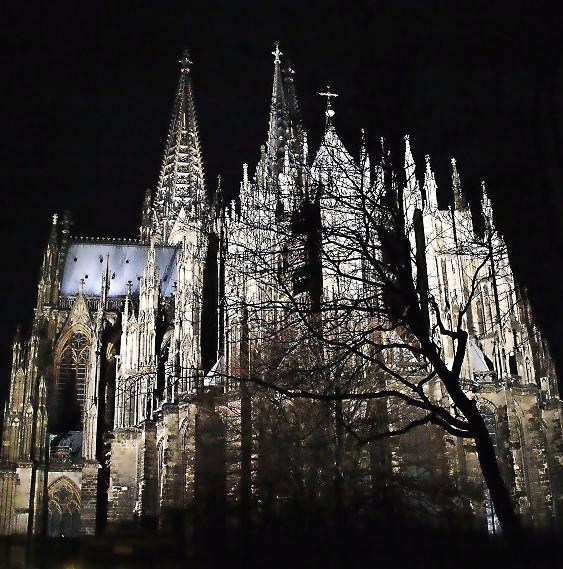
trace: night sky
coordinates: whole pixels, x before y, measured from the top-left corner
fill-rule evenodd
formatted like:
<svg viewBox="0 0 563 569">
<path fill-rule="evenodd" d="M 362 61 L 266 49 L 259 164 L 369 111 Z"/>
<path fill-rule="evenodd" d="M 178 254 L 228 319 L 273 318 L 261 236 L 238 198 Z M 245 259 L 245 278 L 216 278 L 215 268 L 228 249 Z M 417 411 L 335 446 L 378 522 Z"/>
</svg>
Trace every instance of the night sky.
<svg viewBox="0 0 563 569">
<path fill-rule="evenodd" d="M 8 385 L 11 342 L 17 324 L 30 326 L 40 264 L 53 213 L 71 209 L 75 220 L 72 234 L 137 237 L 144 191 L 156 184 L 178 75 L 178 60 L 183 48 L 189 48 L 194 62 L 193 77 L 208 189 L 214 189 L 216 176 L 221 173 L 225 193 L 236 194 L 244 161 L 253 171 L 266 135 L 273 66 L 272 50 L 275 39 L 294 66 L 296 86 L 313 153 L 322 135 L 324 102 L 318 94 L 329 82 L 337 93 L 335 124 L 349 150 L 357 153 L 361 127 L 365 127 L 370 147 L 376 153 L 380 135 L 396 140 L 410 132 L 415 159 L 423 166 L 423 155 L 430 152 L 441 190 L 449 184 L 449 158 L 456 156 L 464 187 L 472 200 L 479 199 L 480 179 L 486 179 L 498 226 L 506 236 L 516 276 L 529 288 L 536 317 L 559 361 L 563 362 L 560 328 L 563 317 L 561 302 L 563 186 L 563 24 L 554 3 L 494 2 L 423 2 L 385 1 L 236 3 L 205 1 L 198 2 L 55 2 L 6 8 L 2 17 L 1 86 L 4 102 L 1 108 L 2 259 L 2 325 L 0 329 L 0 385 Z"/>
</svg>

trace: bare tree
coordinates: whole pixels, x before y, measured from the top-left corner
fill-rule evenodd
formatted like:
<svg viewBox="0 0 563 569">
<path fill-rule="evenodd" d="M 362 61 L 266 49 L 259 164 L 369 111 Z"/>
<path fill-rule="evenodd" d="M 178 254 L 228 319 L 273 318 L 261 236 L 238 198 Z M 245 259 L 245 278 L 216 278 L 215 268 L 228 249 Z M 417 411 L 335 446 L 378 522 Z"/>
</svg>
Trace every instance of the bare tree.
<svg viewBox="0 0 563 569">
<path fill-rule="evenodd" d="M 466 208 L 454 168 L 455 210 L 438 211 L 432 174 L 427 166 L 424 201 L 420 193 L 408 147 L 404 178 L 398 175 L 389 158 L 371 174 L 366 151 L 362 150 L 359 167 L 344 148 L 330 125 L 320 152 L 312 168 L 298 162 L 287 149 L 284 167 L 274 174 L 275 183 L 265 184 L 266 172 L 257 172 L 258 181 L 243 180 L 240 211 L 231 210 L 227 224 L 229 236 L 226 277 L 227 348 L 222 372 L 267 388 L 288 399 L 304 399 L 335 403 L 340 425 L 360 443 L 403 435 L 423 425 L 437 425 L 452 435 L 474 441 L 482 473 L 504 533 L 511 538 L 519 534 L 520 524 L 498 464 L 492 439 L 471 389 L 468 340 L 473 327 L 491 325 L 502 318 L 498 297 L 493 299 L 497 309 L 488 320 L 475 315 L 475 302 L 494 274 L 494 267 L 501 271 L 505 250 L 492 225 L 486 223 L 481 237 L 468 222 L 472 217 L 457 212 Z M 401 419 L 381 430 L 374 429 L 374 418 L 367 403 L 380 400 L 394 405 Z M 455 291 L 448 291 L 439 259 L 451 259 Z M 243 374 L 237 354 L 242 339 L 248 348 Z"/>
</svg>

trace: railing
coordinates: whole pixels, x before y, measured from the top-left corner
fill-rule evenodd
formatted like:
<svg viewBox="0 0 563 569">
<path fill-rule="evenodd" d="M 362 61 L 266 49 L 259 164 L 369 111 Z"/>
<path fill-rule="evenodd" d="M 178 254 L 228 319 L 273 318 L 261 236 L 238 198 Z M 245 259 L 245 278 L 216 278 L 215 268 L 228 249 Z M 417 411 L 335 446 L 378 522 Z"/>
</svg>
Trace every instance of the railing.
<svg viewBox="0 0 563 569">
<path fill-rule="evenodd" d="M 124 298 L 121 297 L 107 298 L 106 310 L 113 311 L 122 311 L 124 304 Z M 58 308 L 62 310 L 71 310 L 77 297 L 61 296 L 58 303 Z M 100 303 L 100 299 L 95 297 L 91 298 L 86 297 L 86 302 L 89 310 L 93 311 L 97 311 Z"/>
<path fill-rule="evenodd" d="M 59 298 L 58 307 L 60 309 L 67 310 L 71 309 L 75 299 L 74 297 L 61 297 Z"/>
</svg>

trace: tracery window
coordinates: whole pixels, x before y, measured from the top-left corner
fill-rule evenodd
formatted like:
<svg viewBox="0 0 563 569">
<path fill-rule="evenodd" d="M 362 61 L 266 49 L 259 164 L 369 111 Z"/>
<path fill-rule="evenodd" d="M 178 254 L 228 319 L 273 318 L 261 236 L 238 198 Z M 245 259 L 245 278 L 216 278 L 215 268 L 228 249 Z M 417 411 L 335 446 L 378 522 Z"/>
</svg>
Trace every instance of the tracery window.
<svg viewBox="0 0 563 569">
<path fill-rule="evenodd" d="M 57 388 L 57 396 L 58 406 L 64 414 L 67 410 L 70 414 L 72 410 L 66 408 L 70 405 L 77 402 L 79 406 L 80 416 L 83 415 L 86 391 L 86 384 L 90 352 L 90 343 L 88 338 L 83 332 L 76 332 L 62 350 L 60 358 Z"/>
<path fill-rule="evenodd" d="M 79 490 L 75 483 L 66 477 L 62 477 L 55 481 L 50 487 L 48 491 L 48 523 L 47 532 L 49 536 L 54 538 L 65 537 L 78 537 L 80 533 L 80 499 Z"/>
</svg>

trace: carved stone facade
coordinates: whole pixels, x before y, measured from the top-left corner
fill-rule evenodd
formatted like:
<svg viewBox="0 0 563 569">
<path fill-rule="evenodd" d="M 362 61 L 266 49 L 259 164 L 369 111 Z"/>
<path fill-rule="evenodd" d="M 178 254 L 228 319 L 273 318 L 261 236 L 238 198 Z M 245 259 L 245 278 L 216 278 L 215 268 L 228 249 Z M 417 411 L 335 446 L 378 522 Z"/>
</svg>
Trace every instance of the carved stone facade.
<svg viewBox="0 0 563 569">
<path fill-rule="evenodd" d="M 292 502 L 331 512 L 333 519 L 344 504 L 366 507 L 374 497 L 406 506 L 437 496 L 437 486 L 449 504 L 436 506 L 437 511 L 463 513 L 470 524 L 494 530 L 497 522 L 485 489 L 473 445 L 429 425 L 395 439 L 354 446 L 338 421 L 338 414 L 347 411 L 318 402 L 285 400 L 244 381 L 259 350 L 249 350 L 249 314 L 239 309 L 241 298 L 256 306 L 278 294 L 248 278 L 243 247 L 264 246 L 267 236 L 259 228 L 279 226 L 282 233 L 293 234 L 287 258 L 299 260 L 309 235 L 308 228 L 290 229 L 290 216 L 310 200 L 324 227 L 348 221 L 327 197 L 312 200 L 312 189 L 330 181 L 346 193 L 348 184 L 368 185 L 384 172 L 380 163 L 372 168 L 364 145 L 358 162 L 346 150 L 333 125 L 329 104 L 325 136 L 314 161 L 309 161 L 306 134 L 300 120 L 292 70 L 281 65 L 281 52 L 276 48 L 272 101 L 267 142 L 252 180 L 245 165 L 238 204 L 225 204 L 219 187 L 212 200 L 207 199 L 192 88 L 189 56 L 182 57 L 179 84 L 158 187 L 145 197 L 139 240 L 70 237 L 68 219 L 54 220 L 43 263 L 30 340 L 15 339 L 9 397 L 5 408 L 0 469 L 0 534 L 46 533 L 52 537 L 86 535 L 136 524 L 170 530 L 180 523 L 194 531 L 219 533 L 235 522 L 242 526 L 284 510 Z M 455 207 L 445 212 L 438 208 L 435 180 L 428 159 L 421 191 L 407 137 L 403 209 L 414 252 L 423 244 L 427 287 L 439 301 L 441 313 L 454 322 L 472 284 L 471 275 L 480 274 L 476 295 L 462 318 L 470 337 L 462 370 L 464 388 L 473 392 L 489 427 L 501 469 L 518 511 L 531 527 L 548 528 L 563 523 L 563 469 L 562 410 L 554 368 L 523 291 L 515 283 L 502 238 L 494 229 L 491 205 L 484 192 L 481 211 L 495 241 L 464 252 L 460 244 L 475 243 L 474 221 L 463 194 L 455 162 L 452 177 Z M 371 401 L 360 410 L 379 428 L 399 425 L 405 416 L 390 401 Z M 293 285 L 327 300 L 342 283 L 322 265 L 318 291 L 299 268 L 293 271 Z M 429 385 L 433 399 L 449 406 L 448 397 L 436 380 Z M 488 246 L 505 253 L 479 264 Z M 454 349 L 445 338 L 442 346 L 447 361 Z"/>
</svg>

